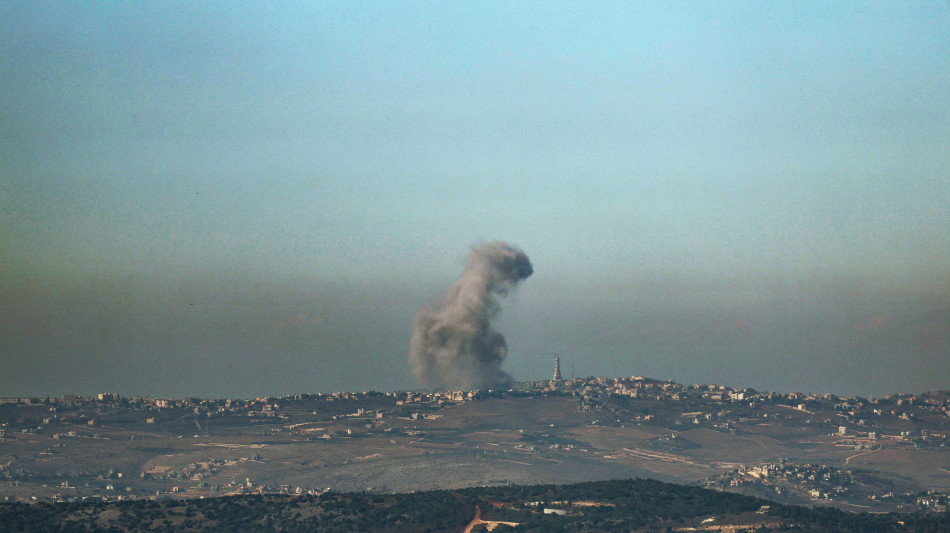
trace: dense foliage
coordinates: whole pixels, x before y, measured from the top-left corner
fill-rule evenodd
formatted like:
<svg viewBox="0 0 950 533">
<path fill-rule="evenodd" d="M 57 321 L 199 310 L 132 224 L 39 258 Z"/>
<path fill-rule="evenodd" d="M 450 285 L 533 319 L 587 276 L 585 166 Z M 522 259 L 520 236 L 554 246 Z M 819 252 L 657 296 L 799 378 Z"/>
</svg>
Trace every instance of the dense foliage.
<svg viewBox="0 0 950 533">
<path fill-rule="evenodd" d="M 666 531 L 706 517 L 760 517 L 759 531 L 828 531 L 851 532 L 907 531 L 929 532 L 950 531 L 950 514 L 877 515 L 777 505 L 752 497 L 648 480 L 613 480 L 565 485 L 490 487 L 391 495 L 329 493 L 318 496 L 253 495 L 191 500 L 144 500 L 113 503 L 0 503 L 0 532 L 40 531 L 57 532 L 88 531 L 315 531 L 336 532 L 461 531 L 477 515 L 484 519 L 519 523 L 510 531 Z M 564 510 L 564 515 L 543 513 L 544 508 Z M 767 514 L 760 508 L 770 504 Z"/>
</svg>

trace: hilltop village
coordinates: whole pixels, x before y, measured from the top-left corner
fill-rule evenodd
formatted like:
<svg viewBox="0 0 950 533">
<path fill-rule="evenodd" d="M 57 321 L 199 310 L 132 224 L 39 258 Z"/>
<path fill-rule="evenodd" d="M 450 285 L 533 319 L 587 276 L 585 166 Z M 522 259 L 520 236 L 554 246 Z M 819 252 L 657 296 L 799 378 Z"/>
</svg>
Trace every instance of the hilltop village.
<svg viewBox="0 0 950 533">
<path fill-rule="evenodd" d="M 247 493 L 317 494 L 330 490 L 398 491 L 534 481 L 552 482 L 602 479 L 618 475 L 659 478 L 791 502 L 893 510 L 944 509 L 950 477 L 947 437 L 950 427 L 950 396 L 945 392 L 867 398 L 769 392 L 715 385 L 686 385 L 636 376 L 623 378 L 584 378 L 521 383 L 509 390 L 365 392 L 343 392 L 248 399 L 150 398 L 104 393 L 91 397 L 11 398 L 0 403 L 0 500 L 21 501 L 96 499 L 184 498 Z M 453 477 L 434 484 L 431 476 L 450 469 Z"/>
<path fill-rule="evenodd" d="M 917 447 L 943 445 L 950 429 L 943 419 L 950 419 L 950 393 L 892 394 L 879 398 L 842 397 L 831 394 L 814 395 L 799 393 L 760 392 L 717 385 L 686 385 L 636 376 L 627 378 L 578 378 L 570 380 L 526 382 L 508 390 L 378 392 L 374 391 L 322 393 L 246 399 L 154 398 L 103 393 L 93 396 L 66 395 L 56 398 L 5 398 L 0 401 L 5 416 L 0 424 L 0 438 L 10 431 L 31 434 L 48 433 L 56 427 L 80 426 L 85 437 L 117 410 L 128 416 L 138 415 L 146 425 L 194 415 L 199 431 L 205 421 L 239 416 L 251 421 L 281 420 L 287 422 L 293 417 L 307 416 L 299 411 L 302 406 L 318 405 L 324 413 L 332 413 L 330 420 L 357 419 L 383 420 L 390 417 L 416 419 L 450 406 L 466 402 L 499 398 L 570 396 L 580 399 L 581 410 L 601 414 L 591 424 L 609 425 L 631 423 L 680 426 L 684 424 L 703 425 L 732 431 L 731 422 L 760 420 L 789 420 L 805 416 L 807 424 L 830 428 L 846 444 L 858 447 L 883 445 L 885 441 L 909 443 Z M 293 424 L 269 429 L 273 433 L 310 434 L 314 431 L 305 424 Z M 80 436 L 76 429 L 51 433 L 55 438 Z M 18 407 L 25 414 L 44 413 L 40 418 L 12 417 Z M 770 414 L 765 405 L 789 409 L 787 413 Z M 350 404 L 364 405 L 353 412 L 341 412 Z M 669 402 L 669 410 L 658 409 L 656 404 L 647 402 Z M 930 429 L 934 422 L 948 430 L 934 432 Z M 644 402 L 639 415 L 634 400 Z M 365 428 L 370 433 L 378 424 Z M 320 437 L 333 438 L 324 432 Z"/>
</svg>

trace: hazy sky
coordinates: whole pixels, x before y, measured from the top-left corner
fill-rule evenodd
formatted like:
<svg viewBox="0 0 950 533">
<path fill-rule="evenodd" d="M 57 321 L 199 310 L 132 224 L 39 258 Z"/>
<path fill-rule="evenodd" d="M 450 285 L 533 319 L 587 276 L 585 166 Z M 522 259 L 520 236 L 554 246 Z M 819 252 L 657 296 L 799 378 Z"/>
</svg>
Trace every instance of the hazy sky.
<svg viewBox="0 0 950 533">
<path fill-rule="evenodd" d="M 2 2 L 0 10 L 0 396 L 106 392 L 163 396 L 236 396 L 415 387 L 406 362 L 412 317 L 425 303 L 437 301 L 461 270 L 471 245 L 495 238 L 517 244 L 530 256 L 536 273 L 503 303 L 504 313 L 495 327 L 509 338 L 507 370 L 520 380 L 548 378 L 557 352 L 567 374 L 652 377 L 778 390 L 867 395 L 950 387 L 950 3 L 934 2 L 377 2 Z"/>
</svg>

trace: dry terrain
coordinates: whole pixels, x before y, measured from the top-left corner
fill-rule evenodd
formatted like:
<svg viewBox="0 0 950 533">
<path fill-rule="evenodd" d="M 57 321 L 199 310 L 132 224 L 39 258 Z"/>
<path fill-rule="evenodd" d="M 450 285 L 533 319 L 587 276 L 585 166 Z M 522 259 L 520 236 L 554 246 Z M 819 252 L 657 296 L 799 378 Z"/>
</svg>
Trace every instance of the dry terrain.
<svg viewBox="0 0 950 533">
<path fill-rule="evenodd" d="M 313 493 L 327 490 L 393 492 L 489 485 L 558 483 L 636 477 L 691 484 L 727 475 L 740 481 L 718 482 L 721 489 L 785 497 L 777 482 L 769 483 L 769 473 L 749 479 L 747 470 L 768 464 L 816 465 L 875 473 L 882 493 L 950 488 L 950 452 L 945 445 L 946 416 L 928 419 L 922 411 L 911 420 L 922 440 L 900 435 L 905 420 L 896 420 L 894 429 L 873 439 L 839 417 L 829 401 L 801 409 L 762 401 L 750 408 L 722 400 L 693 401 L 590 398 L 579 390 L 552 389 L 448 399 L 410 393 L 271 399 L 261 399 L 234 412 L 198 402 L 165 406 L 80 401 L 70 406 L 38 402 L 1 405 L 5 429 L 0 445 L 0 499 L 138 498 L 159 496 L 192 497 L 255 492 Z M 814 498 L 833 500 L 830 488 L 827 495 Z M 794 483 L 783 484 L 795 494 Z"/>
</svg>

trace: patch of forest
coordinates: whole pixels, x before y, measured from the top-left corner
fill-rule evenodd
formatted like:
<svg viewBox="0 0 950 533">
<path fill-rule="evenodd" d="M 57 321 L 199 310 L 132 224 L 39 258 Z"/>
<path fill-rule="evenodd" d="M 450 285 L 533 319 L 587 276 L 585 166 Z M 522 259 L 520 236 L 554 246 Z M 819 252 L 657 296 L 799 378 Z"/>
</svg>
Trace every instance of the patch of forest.
<svg viewBox="0 0 950 533">
<path fill-rule="evenodd" d="M 950 513 L 884 514 L 851 513 L 829 508 L 810 508 L 780 505 L 758 498 L 644 479 L 630 479 L 553 485 L 490 487 L 431 491 L 402 494 L 328 493 L 317 495 L 246 495 L 192 500 L 145 500 L 114 502 L 27 503 L 0 503 L 0 532 L 45 531 L 51 532 L 102 531 L 285 531 L 460 532 L 477 516 L 484 521 L 502 521 L 520 524 L 494 531 L 554 532 L 559 531 L 672 531 L 713 519 L 717 524 L 746 523 L 749 531 L 927 532 L 950 531 Z M 485 530 L 485 523 L 474 530 Z"/>
</svg>

